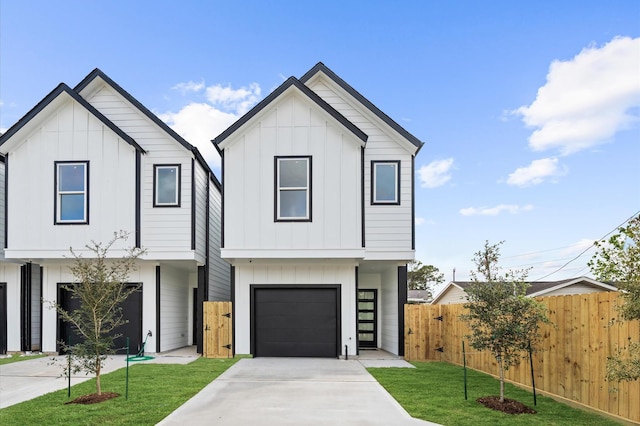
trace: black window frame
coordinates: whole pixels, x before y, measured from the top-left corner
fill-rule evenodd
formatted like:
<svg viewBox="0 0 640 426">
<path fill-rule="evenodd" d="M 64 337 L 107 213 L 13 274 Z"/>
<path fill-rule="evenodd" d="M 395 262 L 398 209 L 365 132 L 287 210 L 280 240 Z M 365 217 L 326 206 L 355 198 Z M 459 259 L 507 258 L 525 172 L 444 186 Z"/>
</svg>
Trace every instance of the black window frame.
<svg viewBox="0 0 640 426">
<path fill-rule="evenodd" d="M 312 222 L 312 156 L 274 156 L 274 222 Z M 279 168 L 280 160 L 307 160 L 307 185 L 306 189 L 307 193 L 307 213 L 306 217 L 281 217 L 280 212 L 280 193 L 282 190 L 279 185 Z M 299 190 L 299 188 L 295 189 L 284 189 L 287 190 Z"/>
<path fill-rule="evenodd" d="M 89 225 L 90 203 L 90 162 L 87 160 L 65 160 L 63 161 L 54 161 L 54 177 L 53 181 L 54 185 L 54 225 Z M 85 177 L 84 182 L 84 216 L 83 220 L 64 220 L 60 218 L 60 204 L 59 197 L 65 194 L 60 194 L 58 178 L 59 178 L 59 165 L 82 165 L 85 171 L 84 174 Z M 74 191 L 72 192 L 76 193 L 79 191 Z"/>
<path fill-rule="evenodd" d="M 400 191 L 401 187 L 401 160 L 371 160 L 371 205 L 400 205 L 401 203 Z M 380 164 L 383 165 L 393 164 L 396 168 L 396 199 L 392 201 L 380 201 L 376 200 L 376 185 L 377 181 L 376 174 L 376 166 Z"/>
<path fill-rule="evenodd" d="M 153 207 L 164 208 L 177 208 L 181 207 L 181 164 L 153 164 Z M 158 185 L 157 173 L 159 168 L 176 168 L 176 180 L 177 178 L 176 186 L 176 203 L 158 203 L 157 198 L 158 189 L 157 185 Z"/>
</svg>

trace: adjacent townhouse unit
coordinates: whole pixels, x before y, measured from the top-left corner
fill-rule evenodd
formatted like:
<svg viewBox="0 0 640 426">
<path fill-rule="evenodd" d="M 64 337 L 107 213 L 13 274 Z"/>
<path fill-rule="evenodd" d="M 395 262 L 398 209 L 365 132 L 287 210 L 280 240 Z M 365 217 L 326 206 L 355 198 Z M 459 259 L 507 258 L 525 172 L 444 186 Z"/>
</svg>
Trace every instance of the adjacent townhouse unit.
<svg viewBox="0 0 640 426">
<path fill-rule="evenodd" d="M 576 294 L 586 294 L 596 292 L 602 292 L 617 291 L 617 287 L 613 285 L 595 280 L 585 276 L 575 278 L 553 281 L 538 281 L 530 282 L 529 286 L 526 290 L 526 295 L 530 297 L 552 296 L 556 296 Z M 451 304 L 466 303 L 468 299 L 465 288 L 474 283 L 471 281 L 451 281 L 442 288 L 434 297 L 430 304 Z"/>
<path fill-rule="evenodd" d="M 202 345 L 202 301 L 207 300 L 228 300 L 230 296 L 230 265 L 220 258 L 221 236 L 221 185 L 197 149 L 187 142 L 100 70 L 96 68 L 74 88 L 60 84 L 0 138 L 0 152 L 3 156 L 2 230 L 4 257 L 0 262 L 0 303 L 6 307 L 0 316 L 0 350 L 57 352 L 59 340 L 67 340 L 72 333 L 68 325 L 60 322 L 49 302 L 72 306 L 74 302 L 61 285 L 74 281 L 67 268 L 72 260 L 69 249 L 85 256 L 92 254 L 84 248 L 91 241 L 107 243 L 118 230 L 128 232 L 129 240 L 117 242 L 109 254 L 114 257 L 123 256 L 125 248 L 134 246 L 147 249 L 130 278 L 142 288 L 127 301 L 124 312 L 129 322 L 122 331 L 137 348 L 146 337 L 146 352 L 160 352 L 193 344 Z"/>
<path fill-rule="evenodd" d="M 403 306 L 407 301 L 407 263 L 414 259 L 414 160 L 423 143 L 404 129 L 323 64 L 319 63 L 300 78 L 291 77 L 213 141 L 222 158 L 223 194 L 223 223 L 222 258 L 233 264 L 231 272 L 235 353 L 257 356 L 295 356 L 338 357 L 356 354 L 362 350 L 380 348 L 397 355 L 403 355 Z"/>
</svg>

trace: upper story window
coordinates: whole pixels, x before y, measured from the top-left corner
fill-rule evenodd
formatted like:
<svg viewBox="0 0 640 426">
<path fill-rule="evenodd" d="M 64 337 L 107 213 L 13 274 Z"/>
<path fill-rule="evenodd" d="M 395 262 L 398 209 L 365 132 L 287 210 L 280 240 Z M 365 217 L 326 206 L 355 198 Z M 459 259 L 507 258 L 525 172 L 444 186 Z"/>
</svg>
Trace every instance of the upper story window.
<svg viewBox="0 0 640 426">
<path fill-rule="evenodd" d="M 153 203 L 154 207 L 180 207 L 180 186 L 181 165 L 177 164 L 171 165 L 154 165 L 154 194 Z"/>
<path fill-rule="evenodd" d="M 62 161 L 58 162 L 54 162 L 55 172 L 55 224 L 87 224 L 89 221 L 89 162 L 85 161 L 79 162 Z"/>
<path fill-rule="evenodd" d="M 400 161 L 372 161 L 371 166 L 372 180 L 372 186 L 371 203 L 375 204 L 400 205 Z"/>
<path fill-rule="evenodd" d="M 311 156 L 303 157 L 275 157 L 275 221 L 311 221 Z"/>
</svg>

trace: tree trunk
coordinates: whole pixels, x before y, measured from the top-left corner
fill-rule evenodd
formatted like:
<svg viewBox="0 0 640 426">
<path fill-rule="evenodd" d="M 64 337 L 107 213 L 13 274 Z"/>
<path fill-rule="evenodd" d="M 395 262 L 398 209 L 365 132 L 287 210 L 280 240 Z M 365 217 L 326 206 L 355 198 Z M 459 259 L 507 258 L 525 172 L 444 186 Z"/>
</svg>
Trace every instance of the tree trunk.
<svg viewBox="0 0 640 426">
<path fill-rule="evenodd" d="M 500 402 L 504 402 L 504 368 L 503 361 L 501 356 L 497 356 L 496 358 L 498 362 L 499 371 L 500 387 Z"/>
<path fill-rule="evenodd" d="M 96 363 L 95 367 L 96 377 L 96 391 L 98 395 L 101 395 L 101 384 L 100 379 L 101 367 L 100 358 L 96 356 Z"/>
</svg>

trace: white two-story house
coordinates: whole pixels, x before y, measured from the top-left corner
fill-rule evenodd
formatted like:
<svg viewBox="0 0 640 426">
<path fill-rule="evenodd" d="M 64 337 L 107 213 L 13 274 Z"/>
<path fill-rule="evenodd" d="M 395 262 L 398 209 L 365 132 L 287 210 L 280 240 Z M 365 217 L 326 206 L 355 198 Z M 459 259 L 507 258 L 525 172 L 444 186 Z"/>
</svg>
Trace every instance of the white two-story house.
<svg viewBox="0 0 640 426">
<path fill-rule="evenodd" d="M 73 88 L 61 83 L 0 138 L 0 152 L 4 157 L 5 173 L 3 207 L 4 260 L 0 264 L 0 303 L 6 304 L 0 324 L 5 330 L 0 345 L 6 351 L 58 351 L 58 340 L 68 340 L 72 333 L 68 325 L 60 321 L 49 301 L 72 307 L 74 302 L 62 286 L 73 281 L 68 269 L 72 259 L 69 248 L 86 257 L 92 254 L 84 246 L 92 241 L 106 243 L 119 231 L 128 232 L 129 240 L 117 242 L 108 255 L 119 258 L 127 247 L 140 247 L 146 250 L 129 281 L 141 284 L 141 290 L 130 297 L 123 309 L 128 323 L 123 330 L 123 339 L 115 344 L 120 347 L 128 336 L 134 353 L 146 337 L 146 352 L 161 352 L 193 344 L 202 346 L 202 300 L 230 300 L 230 265 L 220 258 L 221 234 L 221 185 L 199 152 L 100 70 L 96 69 Z"/>
<path fill-rule="evenodd" d="M 397 355 L 403 355 L 403 309 L 407 296 L 407 263 L 414 258 L 414 159 L 423 143 L 405 130 L 320 62 L 299 79 L 291 77 L 213 141 L 222 157 L 223 193 L 223 235 L 221 256 L 231 263 L 232 299 L 234 303 L 234 353 L 258 356 L 292 356 L 337 357 L 356 354 L 361 350 L 380 348 Z"/>
</svg>

